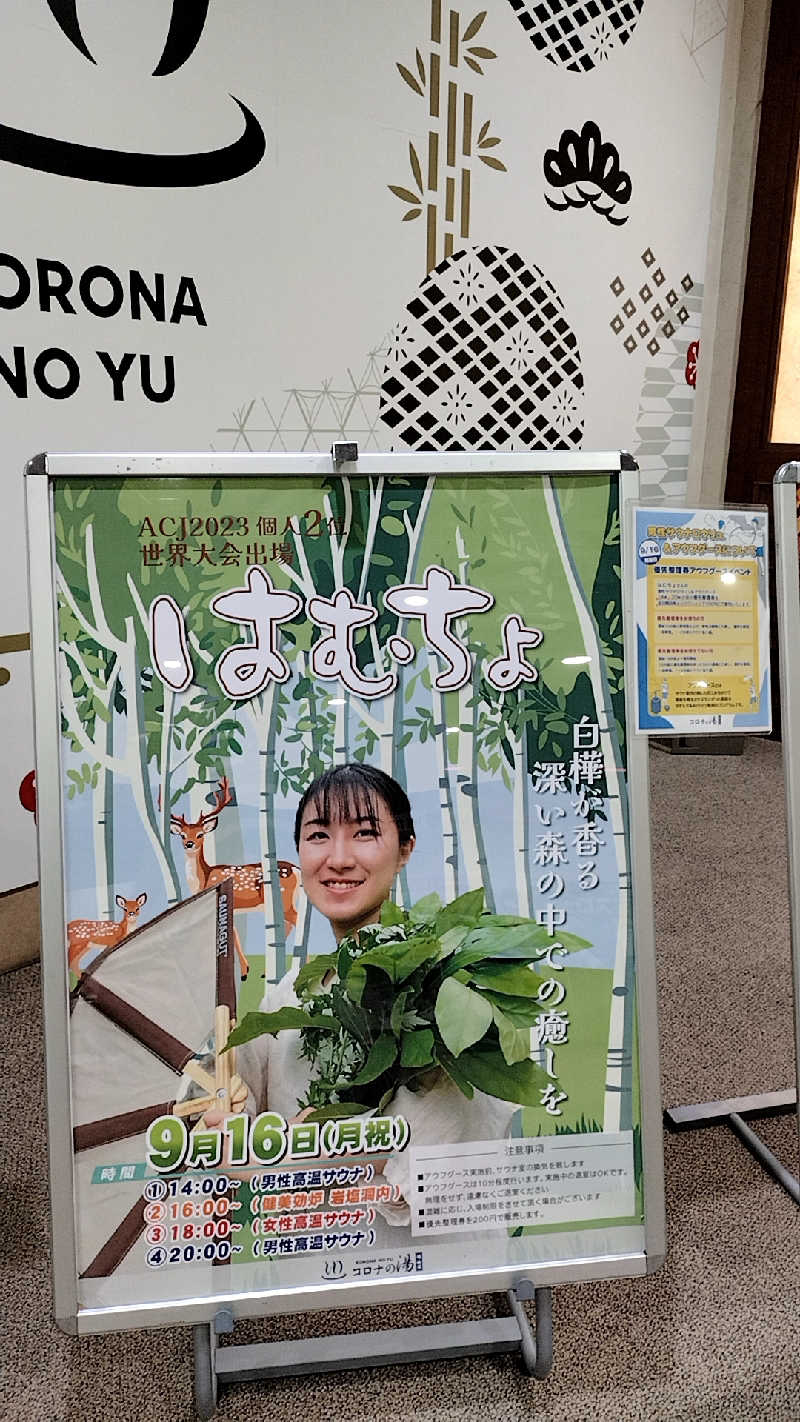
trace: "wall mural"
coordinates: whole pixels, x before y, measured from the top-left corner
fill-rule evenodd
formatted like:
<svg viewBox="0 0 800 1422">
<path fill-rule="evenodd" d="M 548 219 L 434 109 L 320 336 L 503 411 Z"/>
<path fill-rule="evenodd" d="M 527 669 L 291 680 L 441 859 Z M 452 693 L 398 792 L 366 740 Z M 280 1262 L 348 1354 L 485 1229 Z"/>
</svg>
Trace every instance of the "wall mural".
<svg viewBox="0 0 800 1422">
<path fill-rule="evenodd" d="M 398 61 L 397 68 L 405 83 L 427 103 L 429 129 L 423 149 L 425 170 L 413 142 L 409 144 L 409 157 L 414 190 L 390 184 L 390 190 L 408 206 L 403 221 L 410 221 L 425 213 L 426 249 L 426 271 L 430 271 L 440 259 L 452 256 L 456 243 L 460 244 L 470 236 L 471 179 L 474 159 L 502 173 L 508 169 L 496 150 L 502 140 L 491 131 L 491 120 L 476 117 L 472 82 L 465 69 L 482 77 L 485 65 L 497 58 L 495 51 L 476 41 L 488 13 L 481 10 L 463 27 L 461 13 L 451 8 L 444 20 L 442 0 L 431 0 L 429 33 L 431 45 L 425 59 L 417 48 L 414 71 Z"/>
<path fill-rule="evenodd" d="M 417 98 L 425 130 L 408 139 L 408 171 L 386 187 L 400 205 L 399 219 L 423 237 L 425 275 L 386 337 L 369 353 L 361 379 L 328 377 L 307 389 L 288 388 L 275 397 L 250 397 L 215 434 L 216 447 L 327 449 L 336 438 L 356 438 L 363 449 L 411 447 L 420 450 L 572 448 L 585 443 L 584 376 L 579 346 L 561 293 L 530 254 L 536 245 L 536 227 L 529 229 L 525 252 L 506 245 L 472 244 L 477 183 L 509 175 L 508 156 L 493 118 L 485 112 L 482 83 L 502 70 L 506 54 L 497 48 L 503 8 L 497 4 L 473 13 L 429 0 L 425 35 L 394 67 L 403 86 Z M 699 344 L 677 336 L 690 319 L 690 297 L 694 296 L 698 327 L 701 289 L 688 271 L 666 274 L 651 245 L 633 254 L 628 244 L 619 249 L 620 268 L 607 284 L 617 301 L 606 327 L 628 357 L 664 361 L 644 368 L 638 403 L 622 440 L 648 469 L 651 493 L 660 479 L 673 493 L 685 475 Z M 541 198 L 552 211 L 565 214 L 588 208 L 613 227 L 624 228 L 636 210 L 636 192 L 617 145 L 597 120 L 565 128 L 551 147 L 540 143 Z M 554 66 L 585 76 L 602 63 L 610 73 L 639 26 L 645 0 L 589 0 L 585 4 L 508 2 L 538 54 Z M 691 15 L 673 14 L 677 35 L 695 64 L 725 28 L 718 0 L 693 0 Z M 648 417 L 655 387 L 681 408 L 664 410 L 661 436 L 654 440 Z M 502 214 L 507 196 L 501 186 L 488 200 Z M 653 465 L 654 444 L 659 445 L 658 468 Z"/>
<path fill-rule="evenodd" d="M 641 497 L 648 500 L 681 501 L 685 491 L 694 404 L 694 392 L 699 355 L 703 286 L 695 284 L 683 302 L 687 320 L 660 341 L 656 360 L 644 367 L 635 425 L 634 447 L 641 472 Z"/>
<path fill-rule="evenodd" d="M 5 728 L 0 769 L 12 805 L 0 891 L 36 878 L 21 466 L 38 449 L 328 450 L 336 440 L 356 440 L 361 450 L 630 449 L 644 470 L 648 496 L 680 497 L 688 465 L 726 19 L 726 0 L 608 0 L 327 0 L 310 26 L 308 6 L 284 0 L 142 1 L 136 6 L 7 0 L 0 23 L 0 168 L 6 224 L 0 259 L 0 368 L 7 516 L 20 535 L 9 546 L 0 630 L 0 690 Z M 42 246 L 41 211 L 51 213 L 57 245 Z M 142 887 L 132 882 L 118 891 L 133 901 Z"/>
<path fill-rule="evenodd" d="M 627 214 L 617 215 L 616 210 L 631 201 L 632 185 L 629 174 L 622 169 L 618 151 L 611 142 L 603 142 L 598 125 L 590 121 L 585 123 L 579 133 L 571 129 L 564 130 L 556 148 L 547 150 L 544 156 L 543 169 L 546 182 L 559 192 L 557 197 L 544 193 L 545 200 L 552 209 L 558 211 L 589 206 L 615 226 L 621 226 L 629 219 Z"/>
<path fill-rule="evenodd" d="M 581 406 L 582 377 L 577 343 L 557 293 L 538 268 L 527 265 L 519 254 L 505 248 L 471 249 L 441 263 L 422 283 L 393 336 L 381 391 L 381 414 L 385 424 L 402 444 L 425 451 L 513 447 L 531 450 L 580 446 L 582 433 Z"/>
<path fill-rule="evenodd" d="M 552 63 L 574 72 L 586 73 L 610 58 L 617 47 L 626 44 L 635 30 L 645 0 L 587 0 L 583 3 L 576 3 L 572 0 L 548 0 L 544 3 L 534 3 L 530 0 L 508 0 L 523 28 L 538 51 Z"/>
</svg>

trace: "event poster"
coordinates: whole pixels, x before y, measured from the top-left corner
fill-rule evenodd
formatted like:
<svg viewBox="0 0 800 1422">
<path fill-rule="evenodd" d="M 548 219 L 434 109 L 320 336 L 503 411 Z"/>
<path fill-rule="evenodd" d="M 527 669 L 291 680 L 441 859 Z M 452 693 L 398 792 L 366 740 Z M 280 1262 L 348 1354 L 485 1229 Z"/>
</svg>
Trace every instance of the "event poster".
<svg viewBox="0 0 800 1422">
<path fill-rule="evenodd" d="M 430 476 L 422 477 L 55 478 L 53 488 L 59 623 L 59 669 L 78 1301 L 87 1310 L 184 1298 L 408 1281 L 552 1261 L 628 1256 L 642 1249 L 644 1216 L 626 769 L 619 481 L 608 476 Z"/>
<path fill-rule="evenodd" d="M 634 595 L 637 641 L 637 730 L 669 733 L 770 732 L 771 705 L 766 511 L 693 509 L 636 508 L 635 513 L 635 572 Z"/>
</svg>

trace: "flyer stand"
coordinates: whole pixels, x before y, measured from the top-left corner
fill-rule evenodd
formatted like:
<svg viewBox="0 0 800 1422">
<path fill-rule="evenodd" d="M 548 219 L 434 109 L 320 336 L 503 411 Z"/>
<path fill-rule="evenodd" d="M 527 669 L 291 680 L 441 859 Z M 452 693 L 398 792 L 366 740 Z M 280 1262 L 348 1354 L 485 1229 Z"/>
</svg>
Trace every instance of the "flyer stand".
<svg viewBox="0 0 800 1422">
<path fill-rule="evenodd" d="M 55 1315 L 73 1335 L 175 1323 L 193 1326 L 197 1414 L 212 1417 L 219 1382 L 492 1352 L 517 1352 L 528 1373 L 542 1378 L 552 1365 L 552 1286 L 652 1272 L 664 1257 L 663 1176 L 650 881 L 646 741 L 631 735 L 630 620 L 620 531 L 639 476 L 627 454 L 369 455 L 345 444 L 326 455 L 39 455 L 26 469 L 31 597 Z M 362 857 L 315 885 L 305 842 L 291 843 L 297 800 L 322 769 L 369 766 L 410 800 L 414 820 L 364 832 L 394 880 L 394 906 L 339 911 L 373 881 Z M 505 1292 L 511 1316 L 282 1344 L 217 1346 L 243 1317 L 487 1292 Z M 372 824 L 390 802 L 372 800 L 313 823 Z"/>
<path fill-rule="evenodd" d="M 677 735 L 681 730 L 713 740 L 729 734 L 766 734 L 771 729 L 771 687 L 767 561 L 767 514 L 762 508 L 726 506 L 722 508 L 636 509 L 631 534 L 637 562 L 636 605 L 640 729 Z M 664 1112 L 667 1125 L 679 1131 L 726 1123 L 795 1201 L 800 1200 L 798 1181 L 766 1146 L 750 1123 L 762 1116 L 793 1111 L 798 1096 L 791 1089 L 673 1107 Z M 785 629 L 792 596 L 798 603 L 796 515 L 793 490 L 780 516 L 779 488 L 776 484 L 779 625 Z M 785 705 L 793 698 L 785 658 L 792 641 L 782 632 L 781 654 Z M 795 571 L 786 571 L 793 554 Z"/>
</svg>

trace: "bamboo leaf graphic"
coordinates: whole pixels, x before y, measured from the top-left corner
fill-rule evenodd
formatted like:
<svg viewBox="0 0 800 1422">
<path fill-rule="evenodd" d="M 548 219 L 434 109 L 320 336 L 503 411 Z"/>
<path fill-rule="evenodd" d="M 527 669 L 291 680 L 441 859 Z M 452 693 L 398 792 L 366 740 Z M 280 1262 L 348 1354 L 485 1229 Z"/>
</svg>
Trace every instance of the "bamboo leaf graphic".
<svg viewBox="0 0 800 1422">
<path fill-rule="evenodd" d="M 500 171 L 507 171 L 506 165 L 499 159 L 493 156 L 480 153 L 479 156 L 482 162 Z"/>
<path fill-rule="evenodd" d="M 481 149 L 491 147 L 498 145 L 502 140 L 498 137 L 488 137 L 478 142 Z"/>
<path fill-rule="evenodd" d="M 478 63 L 467 55 L 465 55 L 465 62 L 470 68 L 482 76 L 484 71 Z"/>
<path fill-rule="evenodd" d="M 478 141 L 480 144 L 488 133 L 490 125 L 490 120 L 487 120 L 481 127 L 478 134 Z"/>
<path fill-rule="evenodd" d="M 469 53 L 479 59 L 493 59 L 497 57 L 496 53 L 490 49 L 480 46 L 470 46 Z"/>
<path fill-rule="evenodd" d="M 419 48 L 415 52 L 416 56 L 417 68 L 422 84 L 425 85 L 426 75 L 424 63 Z"/>
<path fill-rule="evenodd" d="M 420 200 L 419 195 L 404 187 L 396 185 L 388 185 L 391 192 L 405 202 L 417 206 L 420 204 Z"/>
<path fill-rule="evenodd" d="M 420 193 L 423 191 L 422 172 L 419 158 L 414 147 L 413 143 L 409 143 L 409 154 L 412 171 Z"/>
<path fill-rule="evenodd" d="M 402 219 L 404 222 L 415 219 L 421 216 L 421 207 L 411 208 L 404 214 Z"/>
<path fill-rule="evenodd" d="M 417 79 L 406 66 L 398 62 L 396 67 L 407 84 L 420 96 L 424 96 L 424 92 Z"/>
<path fill-rule="evenodd" d="M 463 34 L 463 39 L 465 42 L 475 37 L 483 24 L 487 15 L 487 11 L 485 10 L 478 13 L 469 24 Z"/>
</svg>

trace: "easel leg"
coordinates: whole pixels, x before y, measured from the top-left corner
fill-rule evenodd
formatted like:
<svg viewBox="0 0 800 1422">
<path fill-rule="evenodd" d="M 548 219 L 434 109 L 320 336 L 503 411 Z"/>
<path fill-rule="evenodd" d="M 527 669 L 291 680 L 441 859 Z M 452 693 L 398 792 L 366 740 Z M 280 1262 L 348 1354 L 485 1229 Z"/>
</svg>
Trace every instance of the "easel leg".
<svg viewBox="0 0 800 1422">
<path fill-rule="evenodd" d="M 499 1354 L 518 1354 L 528 1375 L 542 1380 L 553 1366 L 553 1335 L 552 1290 L 548 1287 L 537 1287 L 525 1278 L 507 1293 L 512 1316 L 351 1334 L 330 1335 L 279 1342 L 230 1345 L 217 1352 L 216 1335 L 235 1331 L 231 1310 L 220 1309 L 213 1323 L 194 1326 L 195 1404 L 199 1422 L 210 1422 L 215 1413 L 219 1380 L 228 1383 L 328 1373 L 365 1368 Z M 532 1330 L 522 1302 L 534 1300 L 535 1326 Z"/>
<path fill-rule="evenodd" d="M 793 1112 L 797 1105 L 797 1093 L 792 1089 L 751 1096 L 670 1108 L 664 1112 L 665 1125 L 676 1131 L 725 1123 L 744 1143 L 760 1163 L 782 1187 L 796 1203 L 800 1205 L 800 1180 L 784 1166 L 743 1118 L 746 1114 L 755 1117 Z"/>
<path fill-rule="evenodd" d="M 508 1291 L 508 1297 L 520 1334 L 520 1350 L 522 1362 L 529 1375 L 542 1379 L 547 1376 L 553 1365 L 553 1330 L 552 1291 L 549 1287 L 535 1288 L 527 1281 L 521 1281 L 517 1288 Z M 531 1329 L 522 1301 L 532 1297 L 534 1301 L 535 1317 L 535 1334 Z"/>
<path fill-rule="evenodd" d="M 218 1381 L 215 1368 L 216 1340 L 214 1323 L 204 1323 L 193 1326 L 194 1388 L 194 1398 L 196 1414 L 200 1422 L 210 1422 L 216 1412 L 218 1389 Z"/>
</svg>

